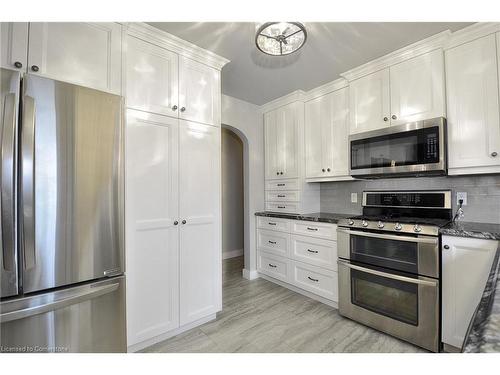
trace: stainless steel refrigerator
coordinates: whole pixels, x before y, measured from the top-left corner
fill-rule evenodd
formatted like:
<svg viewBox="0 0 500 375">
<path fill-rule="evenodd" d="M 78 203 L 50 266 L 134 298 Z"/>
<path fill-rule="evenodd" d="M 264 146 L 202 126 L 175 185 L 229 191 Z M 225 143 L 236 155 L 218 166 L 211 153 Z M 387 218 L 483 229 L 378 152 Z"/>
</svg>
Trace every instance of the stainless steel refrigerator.
<svg viewBox="0 0 500 375">
<path fill-rule="evenodd" d="M 0 352 L 67 352 L 125 352 L 126 346 L 123 204 L 124 206 L 122 97 L 83 87 L 13 71 L 1 69 L 0 183 L 1 187 L 0 208 L 1 212 L 0 241 L 1 296 L 0 309 Z"/>
</svg>

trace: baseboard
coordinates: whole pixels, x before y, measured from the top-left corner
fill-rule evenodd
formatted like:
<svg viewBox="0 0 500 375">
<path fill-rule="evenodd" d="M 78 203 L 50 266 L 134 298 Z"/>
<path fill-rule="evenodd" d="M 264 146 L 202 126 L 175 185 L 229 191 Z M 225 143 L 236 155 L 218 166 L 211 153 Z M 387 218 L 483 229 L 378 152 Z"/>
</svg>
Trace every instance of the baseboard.
<svg viewBox="0 0 500 375">
<path fill-rule="evenodd" d="M 222 259 L 228 259 L 236 257 L 243 256 L 244 252 L 244 250 L 242 249 L 237 249 L 235 250 L 227 251 L 223 251 L 222 254 Z"/>
<path fill-rule="evenodd" d="M 261 273 L 260 277 L 264 279 L 274 283 L 310 298 L 318 301 L 334 308 L 338 309 L 338 303 L 334 301 L 325 298 L 309 292 L 290 284 L 273 278 L 268 276 Z"/>
<path fill-rule="evenodd" d="M 130 353 L 136 352 L 155 344 L 175 336 L 203 324 L 216 319 L 216 314 L 212 314 L 208 316 L 173 330 L 133 345 L 127 347 L 127 352 Z"/>
<path fill-rule="evenodd" d="M 257 270 L 253 270 L 243 269 L 242 272 L 243 279 L 244 278 L 248 280 L 254 280 L 260 277 L 259 272 L 258 274 Z"/>
</svg>

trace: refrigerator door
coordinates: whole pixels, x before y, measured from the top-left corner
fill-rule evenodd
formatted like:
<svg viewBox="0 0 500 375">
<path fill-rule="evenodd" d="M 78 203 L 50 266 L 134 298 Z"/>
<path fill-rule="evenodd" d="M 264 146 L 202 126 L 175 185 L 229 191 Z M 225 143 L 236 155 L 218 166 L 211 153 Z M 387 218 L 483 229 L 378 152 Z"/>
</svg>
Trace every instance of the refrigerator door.
<svg viewBox="0 0 500 375">
<path fill-rule="evenodd" d="M 20 79 L 20 73 L 4 69 L 0 69 L 0 109 L 1 113 L 0 122 L 0 185 L 1 189 L 0 198 L 0 213 L 1 217 L 0 234 L 0 267 L 1 273 L 0 284 L 1 298 L 17 295 L 18 291 L 17 237 L 16 222 L 16 204 L 17 134 L 18 111 Z"/>
<path fill-rule="evenodd" d="M 98 282 L 25 298 L 0 303 L 0 352 L 126 352 L 125 288 L 125 278 L 122 276 Z"/>
<path fill-rule="evenodd" d="M 23 82 L 23 110 L 21 136 L 21 219 L 23 270 L 23 292 L 28 293 L 68 285 L 123 273 L 123 208 L 122 97 L 70 84 L 30 75 L 26 75 Z"/>
</svg>

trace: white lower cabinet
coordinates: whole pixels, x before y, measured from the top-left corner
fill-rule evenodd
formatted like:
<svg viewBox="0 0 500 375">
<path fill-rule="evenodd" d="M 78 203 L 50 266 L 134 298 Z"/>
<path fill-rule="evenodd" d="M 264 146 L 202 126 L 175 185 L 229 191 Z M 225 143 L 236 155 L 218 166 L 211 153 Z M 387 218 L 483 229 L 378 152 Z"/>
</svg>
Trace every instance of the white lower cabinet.
<svg viewBox="0 0 500 375">
<path fill-rule="evenodd" d="M 259 273 L 282 282 L 282 285 L 290 285 L 312 297 L 317 296 L 319 300 L 335 305 L 338 300 L 336 224 L 334 224 L 257 216 L 257 266 Z"/>
<path fill-rule="evenodd" d="M 482 296 L 498 245 L 499 241 L 447 236 L 443 236 L 442 241 L 442 342 L 457 348 L 461 348 L 471 320 Z"/>
</svg>

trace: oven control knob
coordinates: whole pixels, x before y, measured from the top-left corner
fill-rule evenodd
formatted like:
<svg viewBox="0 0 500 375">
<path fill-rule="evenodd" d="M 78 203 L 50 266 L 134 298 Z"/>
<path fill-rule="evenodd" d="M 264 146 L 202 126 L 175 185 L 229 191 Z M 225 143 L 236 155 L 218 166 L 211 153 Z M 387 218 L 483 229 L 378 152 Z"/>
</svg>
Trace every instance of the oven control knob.
<svg viewBox="0 0 500 375">
<path fill-rule="evenodd" d="M 396 223 L 394 228 L 397 232 L 398 231 L 402 230 L 402 225 L 400 223 Z"/>
<path fill-rule="evenodd" d="M 363 219 L 362 224 L 363 227 L 367 227 L 368 225 L 368 223 L 365 219 L 364 221 Z"/>
<path fill-rule="evenodd" d="M 417 224 L 415 224 L 414 228 L 414 232 L 418 232 L 417 233 L 422 231 L 422 228 Z"/>
<path fill-rule="evenodd" d="M 377 226 L 379 226 L 377 227 L 381 229 L 384 228 L 384 223 L 381 221 L 379 221 Z"/>
<path fill-rule="evenodd" d="M 351 219 L 348 220 L 348 225 L 352 225 L 350 226 L 354 225 L 354 221 Z"/>
</svg>

